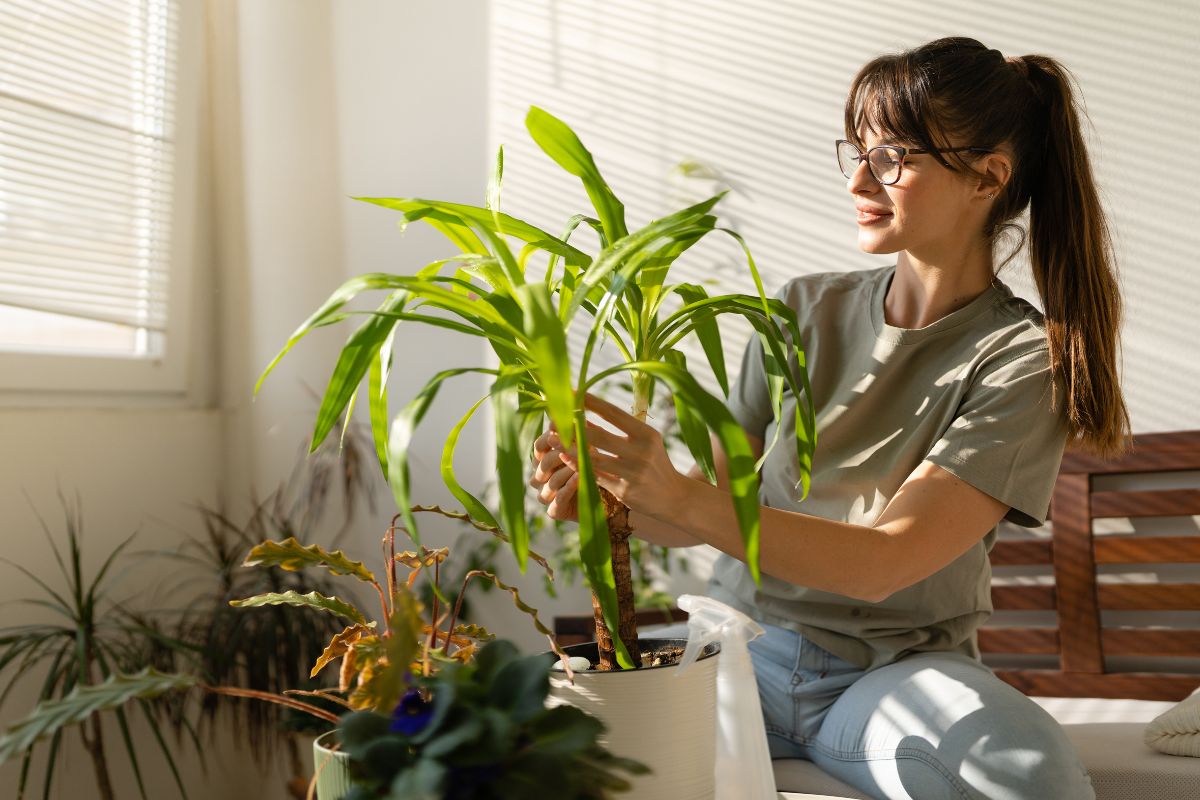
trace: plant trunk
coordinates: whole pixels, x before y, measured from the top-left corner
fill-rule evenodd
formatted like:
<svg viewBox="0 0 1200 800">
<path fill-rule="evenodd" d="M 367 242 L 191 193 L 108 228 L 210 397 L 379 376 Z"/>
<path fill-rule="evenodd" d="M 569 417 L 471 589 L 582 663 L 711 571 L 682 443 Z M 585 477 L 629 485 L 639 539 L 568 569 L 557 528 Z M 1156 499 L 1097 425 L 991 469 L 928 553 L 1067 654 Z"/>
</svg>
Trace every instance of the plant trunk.
<svg viewBox="0 0 1200 800">
<path fill-rule="evenodd" d="M 100 718 L 98 714 L 93 714 L 90 722 L 92 729 L 92 736 L 88 737 L 85 732 L 89 724 L 85 723 L 81 731 L 84 744 L 92 760 L 97 783 L 97 789 L 102 800 L 115 800 L 115 795 L 113 791 L 107 766 Z"/>
<path fill-rule="evenodd" d="M 630 551 L 628 540 L 633 531 L 629 524 L 629 508 L 606 489 L 600 488 L 600 494 L 604 505 L 609 533 L 618 609 L 618 633 L 636 669 L 642 665 L 638 637 Z M 616 657 L 616 651 L 597 596 L 593 592 L 592 599 L 599 659 L 598 670 L 607 671 L 620 669 Z M 643 422 L 646 418 L 649 402 L 648 386 L 635 377 L 632 415 Z"/>
</svg>

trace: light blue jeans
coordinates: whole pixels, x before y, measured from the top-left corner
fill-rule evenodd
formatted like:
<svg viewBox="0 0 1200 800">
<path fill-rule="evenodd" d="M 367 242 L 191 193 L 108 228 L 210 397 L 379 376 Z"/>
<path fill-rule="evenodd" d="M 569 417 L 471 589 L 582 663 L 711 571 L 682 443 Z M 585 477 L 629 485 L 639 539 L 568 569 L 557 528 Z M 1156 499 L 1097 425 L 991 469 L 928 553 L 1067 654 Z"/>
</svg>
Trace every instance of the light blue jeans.
<svg viewBox="0 0 1200 800">
<path fill-rule="evenodd" d="M 890 800 L 983 800 L 1090 800 L 1095 797 L 1089 776 L 1059 724 L 1040 706 L 995 676 L 988 667 L 966 655 L 948 652 L 914 654 L 869 672 L 827 652 L 797 632 L 762 623 L 766 634 L 749 643 L 772 757 L 810 759 L 828 773 L 869 795 Z"/>
</svg>

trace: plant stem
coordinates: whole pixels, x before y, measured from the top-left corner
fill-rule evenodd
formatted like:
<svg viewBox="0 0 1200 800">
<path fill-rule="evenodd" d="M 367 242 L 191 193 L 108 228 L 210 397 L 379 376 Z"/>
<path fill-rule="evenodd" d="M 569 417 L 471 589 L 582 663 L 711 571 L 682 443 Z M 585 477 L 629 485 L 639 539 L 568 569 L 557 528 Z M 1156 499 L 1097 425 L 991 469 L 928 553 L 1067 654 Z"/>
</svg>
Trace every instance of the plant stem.
<svg viewBox="0 0 1200 800">
<path fill-rule="evenodd" d="M 115 795 L 113 791 L 107 766 L 100 716 L 94 713 L 89 721 L 92 729 L 92 734 L 89 738 L 85 733 L 82 737 L 86 748 L 92 760 L 97 783 L 97 788 L 102 800 L 115 800 Z M 88 728 L 86 723 L 84 729 Z"/>
<path fill-rule="evenodd" d="M 642 665 L 637 627 L 630 551 L 628 539 L 633 531 L 629 524 L 629 508 L 602 486 L 600 492 L 604 504 L 612 554 L 612 565 L 618 605 L 618 633 L 636 669 Z M 599 659 L 598 670 L 605 671 L 620 669 L 616 659 L 614 644 L 604 619 L 598 597 L 594 593 L 592 599 Z M 635 375 L 632 415 L 643 422 L 646 418 L 649 404 L 649 384 Z"/>
</svg>

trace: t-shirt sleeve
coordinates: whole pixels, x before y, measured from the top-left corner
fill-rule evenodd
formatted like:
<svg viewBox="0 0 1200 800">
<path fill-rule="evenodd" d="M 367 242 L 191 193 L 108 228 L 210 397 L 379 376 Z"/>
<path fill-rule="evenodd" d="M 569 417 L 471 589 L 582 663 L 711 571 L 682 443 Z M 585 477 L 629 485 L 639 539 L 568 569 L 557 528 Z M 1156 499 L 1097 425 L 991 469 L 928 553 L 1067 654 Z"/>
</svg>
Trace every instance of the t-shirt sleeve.
<svg viewBox="0 0 1200 800">
<path fill-rule="evenodd" d="M 762 342 L 757 333 L 753 330 L 743 351 L 740 368 L 736 379 L 731 387 L 727 405 L 731 413 L 749 435 L 765 440 L 765 427 L 774 420 L 765 368 Z M 788 295 L 790 280 L 773 296 L 777 299 L 785 299 Z"/>
<path fill-rule="evenodd" d="M 1038 527 L 1046 521 L 1052 493 L 1066 444 L 1067 430 L 1062 381 L 1058 380 L 1052 404 L 1052 390 L 1056 381 L 1050 369 L 1048 349 L 1042 348 L 1009 359 L 976 378 L 961 403 L 957 416 L 925 458 L 1011 507 L 1005 518 L 1024 527 Z"/>
</svg>

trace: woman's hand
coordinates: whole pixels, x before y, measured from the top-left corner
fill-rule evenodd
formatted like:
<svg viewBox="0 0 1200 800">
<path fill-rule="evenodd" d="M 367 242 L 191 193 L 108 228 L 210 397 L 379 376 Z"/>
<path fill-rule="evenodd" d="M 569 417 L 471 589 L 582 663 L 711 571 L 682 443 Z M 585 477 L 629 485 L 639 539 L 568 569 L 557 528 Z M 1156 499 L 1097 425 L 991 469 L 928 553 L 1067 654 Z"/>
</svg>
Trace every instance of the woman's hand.
<svg viewBox="0 0 1200 800">
<path fill-rule="evenodd" d="M 661 435 L 656 429 L 614 405 L 589 393 L 585 398 L 584 406 L 615 426 L 624 436 L 590 422 L 586 423 L 591 461 L 599 485 L 609 491 L 631 509 L 647 515 L 666 520 L 684 497 L 689 479 L 675 468 L 666 451 Z M 560 440 L 556 457 L 577 472 L 576 446 L 562 450 Z M 577 476 L 570 478 L 570 496 L 573 509 Z"/>
<path fill-rule="evenodd" d="M 547 514 L 553 519 L 564 521 L 577 521 L 576 489 L 578 480 L 578 473 L 562 459 L 563 447 L 553 423 L 550 428 L 539 436 L 534 445 L 535 470 L 528 484 L 538 490 L 538 500 L 547 506 Z"/>
</svg>

